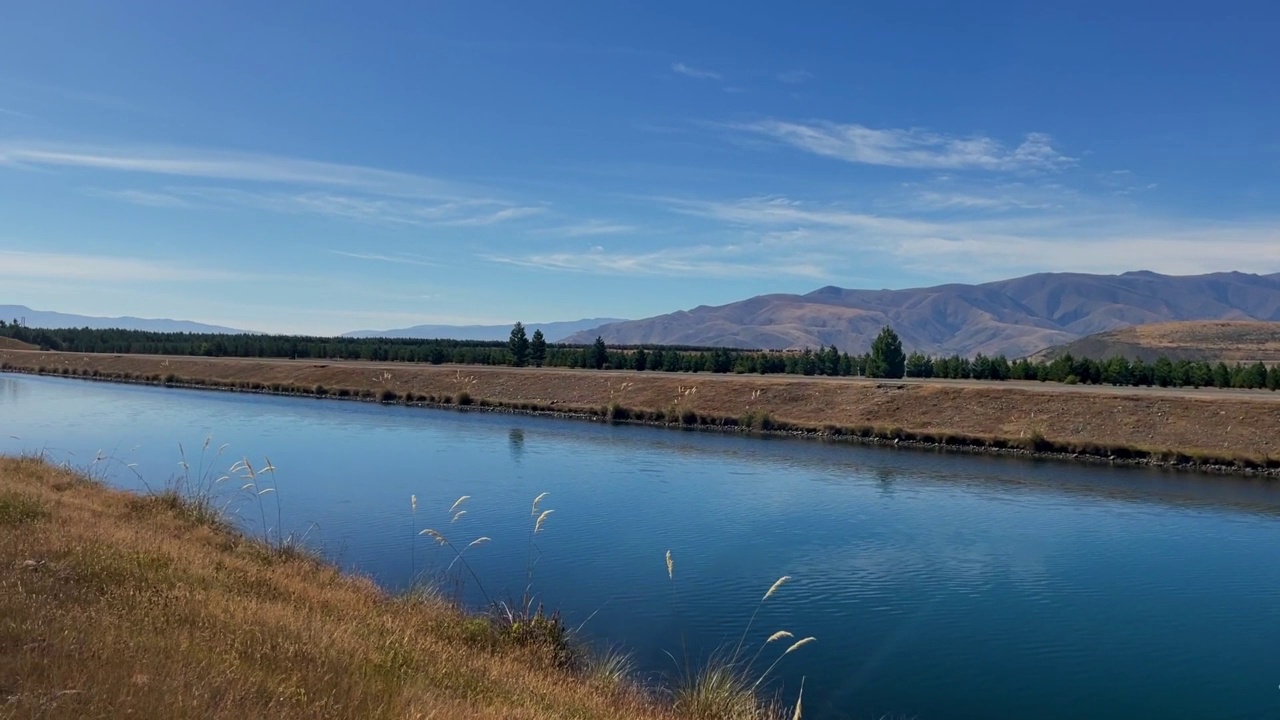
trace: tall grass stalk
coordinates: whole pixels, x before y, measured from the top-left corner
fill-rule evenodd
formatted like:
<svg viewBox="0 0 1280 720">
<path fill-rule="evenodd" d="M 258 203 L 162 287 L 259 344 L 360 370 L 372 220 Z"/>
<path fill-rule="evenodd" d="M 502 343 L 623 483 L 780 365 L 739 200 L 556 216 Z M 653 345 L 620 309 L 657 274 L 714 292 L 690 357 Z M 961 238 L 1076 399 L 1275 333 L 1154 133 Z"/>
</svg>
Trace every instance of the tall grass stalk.
<svg viewBox="0 0 1280 720">
<path fill-rule="evenodd" d="M 478 537 L 460 549 L 442 533 L 432 528 L 421 530 L 417 535 L 430 537 L 440 546 L 448 548 L 455 555 L 443 573 L 443 579 L 448 577 L 449 572 L 456 566 L 466 571 L 476 583 L 477 587 L 484 596 L 487 605 L 492 606 L 494 602 L 474 569 L 465 557 L 467 551 L 491 541 L 489 537 L 484 536 Z M 459 509 L 472 496 L 462 495 L 450 507 L 448 513 L 451 517 L 450 524 L 456 523 L 467 511 Z M 416 510 L 416 496 L 413 506 Z M 461 582 L 459 577 L 459 594 Z"/>
<path fill-rule="evenodd" d="M 731 649 L 725 647 L 712 653 L 696 667 L 689 663 L 686 646 L 683 666 L 677 661 L 681 674 L 673 691 L 673 702 L 678 713 L 699 720 L 762 720 L 779 716 L 782 711 L 777 705 L 760 695 L 762 687 L 785 657 L 816 641 L 812 635 L 792 643 L 762 672 L 757 673 L 754 666 L 766 648 L 776 642 L 795 637 L 790 631 L 780 630 L 772 633 L 747 661 L 743 654 L 749 649 L 748 638 L 759 611 L 792 577 L 784 575 L 772 584 L 757 603 L 738 641 Z M 674 561 L 669 549 L 665 557 L 674 606 L 676 595 L 674 589 Z M 798 696 L 793 717 L 799 719 L 801 711 L 801 702 Z"/>
</svg>

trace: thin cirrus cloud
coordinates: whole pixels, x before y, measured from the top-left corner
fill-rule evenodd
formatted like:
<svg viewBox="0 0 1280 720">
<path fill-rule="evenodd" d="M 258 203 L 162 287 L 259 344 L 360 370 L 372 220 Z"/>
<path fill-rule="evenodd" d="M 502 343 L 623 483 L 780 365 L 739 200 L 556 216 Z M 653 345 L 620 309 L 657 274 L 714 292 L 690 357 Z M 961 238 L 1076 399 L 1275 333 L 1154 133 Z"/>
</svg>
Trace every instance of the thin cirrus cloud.
<svg viewBox="0 0 1280 720">
<path fill-rule="evenodd" d="M 538 253 L 521 256 L 484 256 L 487 261 L 535 269 L 604 275 L 694 277 L 734 279 L 788 276 L 821 279 L 829 276 L 821 258 L 767 256 L 756 249 L 749 250 L 736 246 L 698 246 L 689 248 L 674 248 L 642 253 L 611 251 L 596 247 L 587 252 L 564 252 Z"/>
<path fill-rule="evenodd" d="M 274 156 L 173 148 L 118 148 L 95 146 L 62 146 L 43 144 L 0 143 L 0 167 L 53 170 L 66 169 L 235 182 L 238 187 L 172 186 L 156 189 L 87 189 L 91 195 L 149 207 L 172 208 L 237 206 L 290 214 L 312 214 L 385 224 L 483 226 L 534 216 L 546 210 L 539 206 L 523 206 L 491 196 L 477 188 L 418 175 L 367 167 Z"/>
<path fill-rule="evenodd" d="M 91 188 L 85 191 L 91 196 L 120 201 L 141 206 L 163 208 L 185 208 L 193 206 L 191 202 L 172 193 L 148 191 L 135 189 L 113 189 Z"/>
<path fill-rule="evenodd" d="M 1074 164 L 1075 159 L 1054 150 L 1049 135 L 1042 133 L 1028 133 L 1018 146 L 1010 147 L 992 138 L 983 136 L 955 136 L 914 128 L 875 129 L 858 124 L 842 124 L 824 121 L 805 123 L 771 120 L 727 124 L 728 129 L 763 137 L 819 155 L 861 164 L 918 169 L 973 169 L 995 171 L 1040 171 L 1055 170 Z"/>
<path fill-rule="evenodd" d="M 540 214 L 545 208 L 512 206 L 502 201 L 482 198 L 445 201 L 413 200 L 341 193 L 328 190 L 265 191 L 223 187 L 168 187 L 162 192 L 128 191 L 94 191 L 90 193 L 150 206 L 244 207 L 284 214 L 310 214 L 375 224 L 427 226 L 483 226 Z"/>
<path fill-rule="evenodd" d="M 1111 273 L 1142 267 L 1161 272 L 1183 274 L 1233 270 L 1245 265 L 1263 273 L 1280 270 L 1280 219 L 1232 223 L 1194 217 L 1170 218 L 1155 216 L 1113 205 L 1084 201 L 1062 208 L 1025 208 L 999 215 L 964 215 L 938 219 L 872 214 L 833 204 L 804 202 L 782 197 L 758 197 L 727 201 L 668 200 L 669 210 L 731 226 L 739 233 L 754 238 L 764 254 L 782 262 L 814 264 L 813 252 L 836 252 L 827 270 L 834 274 L 866 261 L 886 261 L 924 276 L 989 280 L 1011 274 L 1046 270 Z M 972 207 L 973 197 L 964 201 Z"/>
<path fill-rule="evenodd" d="M 332 249 L 325 251 L 331 254 L 356 259 L 397 264 L 433 267 L 440 265 L 421 256 L 410 254 L 403 254 L 391 255 L 372 253 L 362 253 Z"/>
<path fill-rule="evenodd" d="M 0 143 L 0 166 L 43 168 L 69 168 L 261 183 L 332 187 L 394 197 L 456 199 L 470 194 L 458 184 L 418 175 L 374 168 L 267 155 L 175 148 L 80 146 L 44 144 Z"/>
<path fill-rule="evenodd" d="M 174 264 L 163 261 L 130 257 L 77 254 L 0 250 L 0 278 L 23 280 L 99 281 L 115 283 L 127 281 L 157 282 L 230 281 L 242 281 L 259 279 L 239 272 L 235 273 Z"/>
<path fill-rule="evenodd" d="M 635 226 L 598 220 L 590 220 L 561 226 L 545 228 L 539 231 L 542 235 L 576 238 L 623 234 L 631 233 L 637 230 Z"/>
<path fill-rule="evenodd" d="M 781 82 L 794 85 L 804 83 L 813 78 L 813 74 L 803 70 L 794 70 L 776 74 L 777 79 Z"/>
<path fill-rule="evenodd" d="M 714 80 L 718 81 L 722 79 L 722 75 L 720 73 L 706 69 L 694 67 L 681 62 L 676 62 L 671 64 L 670 69 L 674 72 L 692 78 L 702 80 Z"/>
</svg>

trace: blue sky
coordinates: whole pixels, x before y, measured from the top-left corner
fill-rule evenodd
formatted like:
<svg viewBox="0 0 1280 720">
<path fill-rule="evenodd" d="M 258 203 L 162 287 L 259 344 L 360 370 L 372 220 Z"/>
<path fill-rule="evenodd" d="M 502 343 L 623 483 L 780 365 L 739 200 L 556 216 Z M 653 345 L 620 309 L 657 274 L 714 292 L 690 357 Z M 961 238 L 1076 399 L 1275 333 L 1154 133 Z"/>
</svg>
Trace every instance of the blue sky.
<svg viewBox="0 0 1280 720">
<path fill-rule="evenodd" d="M 424 323 L 542 321 L 598 316 L 640 317 L 769 292 L 806 292 L 821 286 L 894 287 L 991 280 L 1038 271 L 1280 272 L 1280 10 L 1267 3 L 714 3 L 470 2 L 10 3 L 0 16 L 0 302 L 85 314 L 179 317 L 254 329 L 326 333 Z"/>
</svg>

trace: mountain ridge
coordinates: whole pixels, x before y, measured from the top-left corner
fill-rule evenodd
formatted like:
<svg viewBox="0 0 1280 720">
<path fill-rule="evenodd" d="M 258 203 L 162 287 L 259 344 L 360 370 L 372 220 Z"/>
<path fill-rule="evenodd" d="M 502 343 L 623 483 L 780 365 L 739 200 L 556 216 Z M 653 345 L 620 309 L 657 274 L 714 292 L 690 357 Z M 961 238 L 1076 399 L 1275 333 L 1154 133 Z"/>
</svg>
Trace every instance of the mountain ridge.
<svg viewBox="0 0 1280 720">
<path fill-rule="evenodd" d="M 141 318 L 129 316 L 112 317 L 90 316 L 50 311 L 35 310 L 24 305 L 0 305 L 0 320 L 8 321 L 25 318 L 27 327 L 51 329 L 76 328 L 143 330 L 147 331 L 231 334 L 257 334 L 252 331 L 190 321 L 165 318 Z"/>
<path fill-rule="evenodd" d="M 1260 361 L 1269 365 L 1280 364 L 1280 322 L 1252 321 L 1181 321 L 1124 327 L 1087 336 L 1063 345 L 1047 348 L 1035 354 L 1036 359 L 1051 360 L 1069 353 L 1074 357 L 1103 360 L 1116 356 L 1153 362 L 1164 356 L 1171 360 L 1239 362 L 1248 363 Z"/>
<path fill-rule="evenodd" d="M 358 330 L 345 333 L 341 337 L 364 338 L 380 337 L 393 338 L 408 338 L 492 341 L 508 339 L 513 323 L 502 325 L 422 325 L 386 330 Z M 573 321 L 558 321 L 543 323 L 524 323 L 530 335 L 536 330 L 541 329 L 548 342 L 560 342 L 571 335 L 603 325 L 626 321 L 614 318 L 587 318 Z"/>
<path fill-rule="evenodd" d="M 1235 272 L 1185 276 L 1164 275 L 1148 271 L 1133 271 L 1117 275 L 1074 273 L 1042 273 L 973 285 L 955 283 L 919 288 L 866 290 L 826 286 L 805 294 L 766 294 L 719 306 L 701 306 L 644 319 L 609 324 L 570 336 L 566 342 L 585 343 L 599 335 L 611 344 L 661 344 L 786 349 L 835 345 L 845 352 L 865 352 L 883 325 L 894 326 L 907 349 L 935 354 L 1026 356 L 1045 348 L 1120 327 L 1178 320 L 1243 320 L 1280 321 L 1280 274 L 1260 275 Z"/>
</svg>

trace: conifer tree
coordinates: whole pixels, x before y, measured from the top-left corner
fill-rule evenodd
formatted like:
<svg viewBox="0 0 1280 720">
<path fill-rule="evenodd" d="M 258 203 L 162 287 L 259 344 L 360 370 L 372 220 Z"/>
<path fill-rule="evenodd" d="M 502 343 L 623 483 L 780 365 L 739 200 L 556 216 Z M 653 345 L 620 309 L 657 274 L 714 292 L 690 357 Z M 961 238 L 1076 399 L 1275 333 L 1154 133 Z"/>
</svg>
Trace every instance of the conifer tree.
<svg viewBox="0 0 1280 720">
<path fill-rule="evenodd" d="M 867 368 L 867 376 L 881 378 L 902 378 L 905 373 L 906 360 L 900 338 L 891 327 L 885 326 L 873 342 Z"/>
<path fill-rule="evenodd" d="M 540 329 L 534 331 L 529 347 L 529 359 L 535 367 L 542 367 L 546 360 L 547 354 L 547 346 L 544 335 Z"/>
<path fill-rule="evenodd" d="M 516 322 L 511 331 L 509 341 L 509 349 L 513 358 L 512 365 L 516 367 L 523 367 L 528 364 L 530 352 L 530 342 L 527 336 L 525 328 L 521 322 Z"/>
</svg>

